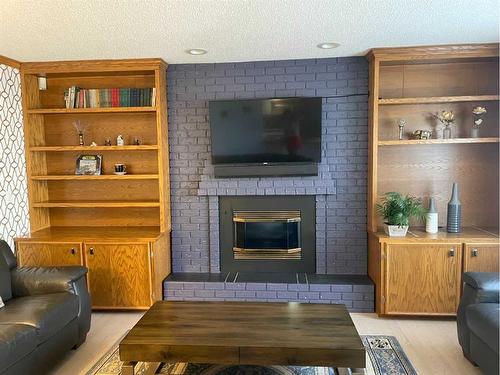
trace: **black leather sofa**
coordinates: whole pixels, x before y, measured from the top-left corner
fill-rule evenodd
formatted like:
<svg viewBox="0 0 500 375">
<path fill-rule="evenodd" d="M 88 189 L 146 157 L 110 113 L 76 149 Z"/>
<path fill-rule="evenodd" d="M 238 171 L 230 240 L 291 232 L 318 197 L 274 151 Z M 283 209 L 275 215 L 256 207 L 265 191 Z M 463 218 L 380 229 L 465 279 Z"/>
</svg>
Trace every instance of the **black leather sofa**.
<svg viewBox="0 0 500 375">
<path fill-rule="evenodd" d="M 0 375 L 44 374 L 53 366 L 54 362 L 68 351 L 83 343 L 90 328 L 91 308 L 85 277 L 87 269 L 83 267 L 17 267 L 17 261 L 6 241 L 0 241 L 0 295 L 5 305 L 0 310 Z"/>
<path fill-rule="evenodd" d="M 499 374 L 499 319 L 500 309 L 499 300 L 500 282 L 498 273 L 491 273 L 469 272 L 463 274 L 463 292 L 457 315 L 457 326 L 459 342 L 462 347 L 464 355 L 467 359 L 480 368 L 484 374 L 491 375 L 495 375 Z"/>
</svg>

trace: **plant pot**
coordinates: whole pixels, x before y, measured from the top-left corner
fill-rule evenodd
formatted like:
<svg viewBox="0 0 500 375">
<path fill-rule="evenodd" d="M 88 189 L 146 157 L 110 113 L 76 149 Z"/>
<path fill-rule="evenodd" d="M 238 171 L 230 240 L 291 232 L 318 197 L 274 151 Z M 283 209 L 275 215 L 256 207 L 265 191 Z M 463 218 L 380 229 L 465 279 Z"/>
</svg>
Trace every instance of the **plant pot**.
<svg viewBox="0 0 500 375">
<path fill-rule="evenodd" d="M 392 225 L 384 224 L 385 233 L 391 237 L 405 237 L 407 233 L 409 227 L 407 224 L 406 226 Z"/>
</svg>

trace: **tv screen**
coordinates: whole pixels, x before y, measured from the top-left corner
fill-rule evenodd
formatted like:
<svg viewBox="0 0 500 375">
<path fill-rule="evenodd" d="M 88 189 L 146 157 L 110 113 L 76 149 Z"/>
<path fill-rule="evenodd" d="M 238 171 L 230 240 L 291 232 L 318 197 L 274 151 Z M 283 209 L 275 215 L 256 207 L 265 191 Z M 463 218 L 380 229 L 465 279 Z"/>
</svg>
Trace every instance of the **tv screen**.
<svg viewBox="0 0 500 375">
<path fill-rule="evenodd" d="M 211 134 L 212 163 L 217 164 L 258 163 L 276 163 L 321 162 L 321 132 L 322 98 L 278 98 L 276 99 L 238 100 L 228 101 L 210 101 L 209 106 L 209 111 Z"/>
</svg>

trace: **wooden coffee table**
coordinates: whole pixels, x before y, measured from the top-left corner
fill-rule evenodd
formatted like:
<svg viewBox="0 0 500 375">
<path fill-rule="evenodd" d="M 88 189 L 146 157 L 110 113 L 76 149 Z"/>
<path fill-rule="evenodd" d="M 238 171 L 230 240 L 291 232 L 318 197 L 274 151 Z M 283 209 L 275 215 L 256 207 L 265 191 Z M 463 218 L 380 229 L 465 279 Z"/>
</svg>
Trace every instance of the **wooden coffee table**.
<svg viewBox="0 0 500 375">
<path fill-rule="evenodd" d="M 151 308 L 129 332 L 121 342 L 119 346 L 120 359 L 125 362 L 122 374 L 134 374 L 134 367 L 137 362 L 152 362 L 150 370 L 153 374 L 161 362 L 176 362 L 221 364 L 328 366 L 365 368 L 365 352 L 362 342 L 344 305 L 285 303 L 222 302 L 176 302 L 162 301 L 154 304 Z"/>
</svg>

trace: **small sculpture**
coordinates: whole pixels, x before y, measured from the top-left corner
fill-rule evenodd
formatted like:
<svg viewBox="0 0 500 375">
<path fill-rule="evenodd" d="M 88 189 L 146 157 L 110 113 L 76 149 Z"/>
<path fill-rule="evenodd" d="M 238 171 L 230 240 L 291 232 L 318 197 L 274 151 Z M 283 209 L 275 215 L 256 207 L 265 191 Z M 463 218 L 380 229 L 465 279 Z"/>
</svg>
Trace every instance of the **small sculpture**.
<svg viewBox="0 0 500 375">
<path fill-rule="evenodd" d="M 420 140 L 424 140 L 431 139 L 432 133 L 432 131 L 430 130 L 415 130 L 412 135 L 412 138 L 415 139 Z"/>
<path fill-rule="evenodd" d="M 110 146 L 112 145 L 111 140 L 110 138 L 106 138 L 105 141 L 105 146 Z"/>
<path fill-rule="evenodd" d="M 134 145 L 139 146 L 141 143 L 140 139 L 136 137 L 135 136 L 133 143 L 134 141 Z"/>
<path fill-rule="evenodd" d="M 404 126 L 406 125 L 406 121 L 403 119 L 399 119 L 397 122 L 399 130 L 399 140 L 403 140 L 403 134 Z"/>
<path fill-rule="evenodd" d="M 97 145 L 98 144 L 94 141 L 92 141 L 90 145 L 92 147 L 96 147 Z"/>
<path fill-rule="evenodd" d="M 124 139 L 122 135 L 118 135 L 116 141 L 117 146 L 124 146 L 125 144 Z"/>
<path fill-rule="evenodd" d="M 79 146 L 84 146 L 84 133 L 86 129 L 86 126 L 82 125 L 80 121 L 78 120 L 74 122 L 73 121 L 73 125 L 77 131 L 78 137 Z"/>
<path fill-rule="evenodd" d="M 474 124 L 471 130 L 471 137 L 474 138 L 478 138 L 479 136 L 479 129 L 483 122 L 483 120 L 481 116 L 487 112 L 486 108 L 479 106 L 473 108 L 472 112 L 474 116 Z"/>
</svg>

